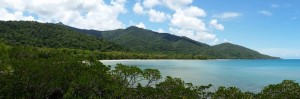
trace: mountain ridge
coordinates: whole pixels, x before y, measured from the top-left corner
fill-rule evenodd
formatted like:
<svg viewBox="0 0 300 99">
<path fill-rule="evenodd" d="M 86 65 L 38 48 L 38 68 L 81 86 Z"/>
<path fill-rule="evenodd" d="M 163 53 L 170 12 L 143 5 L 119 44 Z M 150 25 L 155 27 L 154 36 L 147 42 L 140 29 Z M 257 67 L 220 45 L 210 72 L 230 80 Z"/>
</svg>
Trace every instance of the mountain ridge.
<svg viewBox="0 0 300 99">
<path fill-rule="evenodd" d="M 79 33 L 75 31 L 68 29 L 60 24 L 46 23 L 41 23 L 33 21 L 0 21 L 0 40 L 2 40 L 6 43 L 10 45 L 17 46 L 33 46 L 38 47 L 59 48 L 69 48 L 80 49 L 91 50 L 108 51 L 112 51 L 123 50 L 120 46 L 110 42 L 106 41 L 103 40 L 90 35 Z"/>
<path fill-rule="evenodd" d="M 178 53 L 196 55 L 205 56 L 209 56 L 213 58 L 222 59 L 279 59 L 278 57 L 274 57 L 262 54 L 256 51 L 243 46 L 238 45 L 229 43 L 223 43 L 215 45 L 212 46 L 201 42 L 196 41 L 184 36 L 179 36 L 168 33 L 159 33 L 154 31 L 141 28 L 135 26 L 131 26 L 125 29 L 122 29 L 103 31 L 92 30 L 80 29 L 72 27 L 68 27 L 70 28 L 81 33 L 83 33 L 96 36 L 96 37 L 108 40 L 132 50 L 140 52 L 147 52 L 152 51 L 156 53 L 168 53 L 166 54 Z M 152 45 L 152 43 L 159 42 L 163 42 L 163 41 L 168 43 L 163 43 L 159 46 Z M 157 49 L 143 49 L 145 48 L 149 48 L 149 46 L 153 48 L 159 48 Z M 172 47 L 164 47 L 170 45 L 174 46 Z M 153 39 L 152 42 L 149 38 Z M 154 41 L 157 40 L 159 41 Z"/>
<path fill-rule="evenodd" d="M 161 33 L 132 26 L 125 29 L 120 29 L 105 31 L 90 30 L 74 28 L 74 27 L 67 26 L 61 23 L 56 24 L 52 23 L 41 23 L 33 21 L 0 21 L 0 40 L 5 42 L 7 44 L 15 46 L 30 46 L 37 47 L 60 48 L 80 49 L 89 50 L 96 50 L 104 52 L 111 52 L 112 56 L 119 57 L 115 55 L 124 55 L 121 57 L 127 58 L 123 56 L 130 56 L 135 57 L 135 55 L 140 55 L 139 58 L 147 58 L 152 57 L 162 58 L 189 59 L 278 59 L 277 57 L 273 57 L 266 55 L 261 54 L 258 52 L 245 47 L 233 44 L 228 43 L 211 46 L 207 44 L 193 40 L 189 38 L 181 36 L 177 36 L 172 34 L 166 33 Z M 142 57 L 144 56 L 150 56 L 148 57 Z"/>
</svg>

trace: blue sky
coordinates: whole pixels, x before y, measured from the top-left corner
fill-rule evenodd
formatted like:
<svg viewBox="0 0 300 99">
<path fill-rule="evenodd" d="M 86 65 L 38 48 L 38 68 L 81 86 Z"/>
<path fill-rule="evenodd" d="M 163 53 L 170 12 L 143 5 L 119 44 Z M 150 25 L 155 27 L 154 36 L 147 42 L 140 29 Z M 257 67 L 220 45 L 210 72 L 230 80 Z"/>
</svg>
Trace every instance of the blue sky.
<svg viewBox="0 0 300 99">
<path fill-rule="evenodd" d="M 42 22 L 51 22 L 53 23 L 62 22 L 67 25 L 73 26 L 79 28 L 101 30 L 110 30 L 120 28 L 126 28 L 130 26 L 135 26 L 156 31 L 169 33 L 180 36 L 186 36 L 195 40 L 212 45 L 228 42 L 244 46 L 258 51 L 265 54 L 286 58 L 300 58 L 300 39 L 298 39 L 300 36 L 300 1 L 296 0 L 226 0 L 226 2 L 222 2 L 219 0 L 85 0 L 87 1 L 79 0 L 76 1 L 72 0 L 0 0 L 0 20 L 32 20 Z"/>
</svg>

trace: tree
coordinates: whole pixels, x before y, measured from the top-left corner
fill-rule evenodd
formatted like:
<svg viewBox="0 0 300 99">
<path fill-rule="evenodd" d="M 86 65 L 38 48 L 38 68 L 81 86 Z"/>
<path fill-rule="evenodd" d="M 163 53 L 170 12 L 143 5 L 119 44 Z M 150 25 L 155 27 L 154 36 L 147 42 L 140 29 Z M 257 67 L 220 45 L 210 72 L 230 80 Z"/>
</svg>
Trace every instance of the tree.
<svg viewBox="0 0 300 99">
<path fill-rule="evenodd" d="M 299 99 L 300 97 L 300 88 L 299 83 L 297 83 L 291 80 L 286 80 L 282 81 L 282 82 L 278 84 L 274 84 L 266 86 L 262 91 L 262 92 L 258 94 L 259 98 L 263 99 L 264 98 L 270 98 L 287 99 Z"/>
<path fill-rule="evenodd" d="M 238 88 L 234 87 L 230 87 L 226 88 L 222 86 L 220 87 L 219 87 L 217 91 L 213 94 L 213 98 L 216 99 L 224 98 L 235 99 L 249 99 L 253 98 L 252 94 L 247 92 L 247 93 L 240 92 L 242 91 Z"/>
<path fill-rule="evenodd" d="M 156 82 L 161 79 L 162 76 L 161 75 L 160 71 L 157 69 L 144 69 L 143 72 L 142 76 L 143 74 L 143 78 L 145 78 L 145 80 L 149 80 L 148 81 L 146 85 L 146 87 L 150 86 L 153 82 Z"/>
<path fill-rule="evenodd" d="M 9 57 L 8 50 L 9 52 L 9 47 L 1 42 L 0 43 L 0 76 L 2 75 L 6 75 L 14 73 L 12 72 L 14 71 L 9 63 Z"/>
</svg>

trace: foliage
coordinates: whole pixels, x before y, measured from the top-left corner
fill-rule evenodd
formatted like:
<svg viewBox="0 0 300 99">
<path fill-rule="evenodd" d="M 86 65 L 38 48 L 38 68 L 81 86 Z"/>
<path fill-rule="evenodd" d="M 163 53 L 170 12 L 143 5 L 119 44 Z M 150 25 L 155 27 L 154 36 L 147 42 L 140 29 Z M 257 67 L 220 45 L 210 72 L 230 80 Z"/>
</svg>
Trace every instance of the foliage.
<svg viewBox="0 0 300 99">
<path fill-rule="evenodd" d="M 0 51 L 1 49 L 1 63 L 4 59 L 6 64 L 1 64 L 0 89 L 0 98 L 125 98 L 152 97 L 160 94 L 157 88 L 154 87 L 158 80 L 161 79 L 161 73 L 156 69 L 146 69 L 142 70 L 138 67 L 119 64 L 113 69 L 100 63 L 92 53 L 84 50 L 60 49 L 41 48 L 18 46 L 11 47 L 1 43 Z M 3 73 L 5 67 L 10 66 L 11 71 L 10 74 Z M 141 84 L 145 80 L 146 84 Z M 179 89 L 183 91 L 188 89 Z M 183 93 L 181 96 L 185 96 Z"/>
<path fill-rule="evenodd" d="M 151 83 L 156 82 L 161 79 L 162 76 L 161 75 L 159 70 L 157 69 L 145 69 L 142 74 L 145 79 L 148 80 L 146 87 L 152 86 L 151 85 Z"/>
<path fill-rule="evenodd" d="M 153 53 L 159 54 L 176 55 L 180 55 L 184 57 L 191 59 L 195 56 L 203 58 L 224 59 L 264 59 L 277 58 L 261 54 L 256 51 L 240 46 L 228 43 L 221 44 L 212 46 L 196 41 L 186 37 L 181 37 L 174 35 L 166 33 L 159 33 L 152 31 L 132 26 L 126 29 L 120 29 L 108 31 L 87 30 L 68 27 L 81 33 L 82 33 L 91 35 L 108 40 L 127 48 L 134 52 Z M 181 58 L 180 56 L 175 58 Z"/>
<path fill-rule="evenodd" d="M 1 74 L 3 75 L 7 75 L 12 73 L 13 71 L 13 70 L 10 65 L 9 62 L 9 56 L 8 52 L 10 48 L 4 44 L 0 42 L 0 76 Z"/>
<path fill-rule="evenodd" d="M 18 46 L 8 46 L 0 42 L 0 98 L 18 98 L 55 98 L 114 98 L 139 99 L 143 98 L 150 99 L 175 99 L 181 98 L 188 99 L 217 98 L 218 99 L 228 98 L 241 99 L 267 99 L 271 98 L 288 99 L 295 99 L 300 98 L 300 87 L 298 83 L 290 80 L 285 80 L 281 83 L 267 86 L 258 94 L 247 92 L 243 92 L 239 89 L 235 87 L 220 87 L 214 92 L 209 90 L 212 85 L 200 86 L 195 86 L 191 83 L 187 83 L 179 78 L 175 78 L 168 76 L 161 80 L 163 78 L 157 69 L 141 69 L 135 66 L 128 66 L 119 64 L 114 68 L 102 64 L 93 53 L 99 53 L 91 51 L 68 49 L 62 49 L 42 48 Z"/>
<path fill-rule="evenodd" d="M 209 96 L 209 93 L 207 93 L 203 90 L 210 88 L 212 86 L 210 85 L 209 85 L 205 87 L 200 87 L 194 86 L 190 83 L 186 83 L 179 78 L 173 78 L 169 76 L 167 76 L 164 82 L 160 82 L 160 83 L 156 85 L 157 90 L 160 94 L 159 95 L 160 98 L 170 98 L 168 99 L 175 98 L 177 99 L 182 98 L 191 99 L 202 98 L 206 98 L 206 96 Z M 203 96 L 205 97 L 202 97 Z"/>
<path fill-rule="evenodd" d="M 201 49 L 201 48 L 209 46 L 209 45 L 203 43 L 197 42 L 185 37 L 180 37 L 166 33 L 158 33 L 148 30 L 146 30 L 136 27 L 133 26 L 126 29 L 121 29 L 109 31 L 103 31 L 87 30 L 83 30 L 75 28 L 72 28 L 72 29 L 82 33 L 93 35 L 116 43 L 117 44 L 121 45 L 130 49 L 135 52 L 148 52 L 163 53 L 168 54 L 177 53 L 188 54 L 186 53 L 192 54 L 197 50 Z"/>
<path fill-rule="evenodd" d="M 259 93 L 259 98 L 263 99 L 266 98 L 270 98 L 287 99 L 299 99 L 300 97 L 300 88 L 299 83 L 297 83 L 291 80 L 284 80 L 282 83 L 278 84 L 274 84 L 267 86 L 263 89 L 261 93 Z"/>
<path fill-rule="evenodd" d="M 23 46 L 48 47 L 46 48 L 65 48 L 86 49 L 90 50 L 111 51 L 125 50 L 121 47 L 120 46 L 110 42 L 91 36 L 80 33 L 69 29 L 61 25 L 54 24 L 50 23 L 41 23 L 30 21 L 0 21 L 0 39 L 4 40 L 6 44 L 12 45 Z"/>
<path fill-rule="evenodd" d="M 29 46 L 47 48 L 63 48 L 76 49 L 96 51 L 103 52 L 97 57 L 102 57 L 99 59 L 225 59 L 250 59 L 264 59 L 275 58 L 265 55 L 263 55 L 257 52 L 247 48 L 240 46 L 227 43 L 212 46 L 190 39 L 186 37 L 181 37 L 166 33 L 158 33 L 153 31 L 147 30 L 132 26 L 126 29 L 120 29 L 108 31 L 85 30 L 81 29 L 74 28 L 59 24 L 47 23 L 41 23 L 30 21 L 0 21 L 0 40 L 4 41 L 6 44 L 14 46 Z"/>
<path fill-rule="evenodd" d="M 260 59 L 269 58 L 267 57 L 271 58 L 276 59 L 276 57 L 272 57 L 265 55 L 259 53 L 259 52 L 246 48 L 242 46 L 232 44 L 228 43 L 222 43 L 224 44 L 220 44 L 218 45 L 212 46 L 212 50 L 213 50 L 216 52 L 213 54 L 217 55 L 214 57 L 220 58 L 224 58 L 224 59 L 228 58 L 233 59 Z"/>
<path fill-rule="evenodd" d="M 246 93 L 241 92 L 241 90 L 235 87 L 230 87 L 226 88 L 221 86 L 222 87 L 219 87 L 217 91 L 214 93 L 213 98 L 217 99 L 222 98 L 237 99 L 249 99 L 253 98 L 253 94 L 248 92 Z"/>
</svg>

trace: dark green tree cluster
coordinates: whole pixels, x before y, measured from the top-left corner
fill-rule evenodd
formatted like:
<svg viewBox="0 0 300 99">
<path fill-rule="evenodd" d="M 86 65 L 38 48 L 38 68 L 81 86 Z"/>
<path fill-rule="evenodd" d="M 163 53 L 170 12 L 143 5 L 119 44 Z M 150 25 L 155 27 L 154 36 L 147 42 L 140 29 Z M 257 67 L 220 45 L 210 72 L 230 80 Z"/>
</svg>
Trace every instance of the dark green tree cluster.
<svg viewBox="0 0 300 99">
<path fill-rule="evenodd" d="M 116 98 L 139 99 L 143 98 L 150 99 L 157 98 L 178 99 L 176 98 L 191 99 L 210 98 L 217 99 L 230 98 L 239 99 L 267 99 L 271 98 L 288 99 L 296 99 L 300 98 L 300 87 L 298 83 L 290 80 L 285 80 L 281 83 L 267 86 L 259 93 L 243 92 L 239 89 L 235 87 L 220 87 L 215 91 L 211 91 L 210 89 L 212 85 L 202 86 L 195 86 L 191 83 L 186 83 L 179 78 L 175 78 L 168 76 L 161 80 L 163 78 L 157 69 L 141 69 L 135 66 L 128 66 L 120 64 L 113 68 L 104 65 L 97 60 L 92 51 L 68 49 L 58 49 L 42 48 L 18 46 L 8 46 L 0 42 L 0 98 Z"/>
<path fill-rule="evenodd" d="M 86 34 L 92 35 L 115 43 L 120 45 L 134 52 L 141 52 L 149 54 L 149 53 L 164 54 L 175 56 L 178 55 L 186 55 L 183 57 L 187 57 L 191 59 L 196 56 L 206 57 L 216 59 L 275 59 L 277 58 L 266 55 L 261 54 L 258 52 L 245 47 L 233 44 L 227 43 L 220 44 L 212 46 L 191 39 L 186 37 L 182 37 L 174 35 L 167 33 L 160 33 L 153 31 L 140 28 L 132 26 L 125 29 L 120 29 L 108 31 L 104 31 L 88 30 L 74 28 L 70 27 L 72 29 L 81 33 Z"/>
<path fill-rule="evenodd" d="M 219 89 L 214 93 L 215 94 L 211 97 L 217 99 L 223 98 L 236 99 L 299 99 L 300 97 L 300 87 L 299 83 L 297 83 L 291 80 L 285 80 L 278 84 L 272 84 L 267 86 L 260 92 L 256 94 L 249 92 L 241 92 L 240 89 L 239 89 L 235 87 L 229 87 L 227 88 L 223 87 L 219 87 Z"/>
<path fill-rule="evenodd" d="M 213 58 L 204 56 L 194 55 L 177 54 L 166 54 L 150 53 L 133 52 L 122 52 L 118 51 L 106 52 L 98 52 L 94 51 L 98 57 L 98 59 L 199 59 L 203 60 L 210 59 L 215 59 Z"/>
<path fill-rule="evenodd" d="M 125 50 L 124 48 L 116 44 L 88 35 L 76 32 L 65 27 L 64 26 L 51 23 L 41 23 L 30 21 L 0 21 L 0 40 L 3 40 L 6 44 L 20 46 L 33 46 L 37 47 L 58 48 L 63 48 L 84 49 L 89 50 L 110 51 L 121 51 Z"/>
<path fill-rule="evenodd" d="M 144 97 L 153 98 L 163 98 L 165 94 L 169 94 L 169 98 L 174 97 L 169 93 L 168 88 L 164 88 L 166 82 L 158 82 L 162 77 L 160 73 L 157 69 L 146 69 L 142 70 L 134 66 L 127 66 L 119 64 L 113 69 L 101 63 L 91 54 L 78 51 L 69 49 L 54 49 L 16 46 L 12 47 L 5 45 L 1 42 L 0 47 L 1 52 L 0 61 L 0 98 L 140 98 Z M 180 86 L 182 86 L 171 90 L 183 90 L 180 94 L 185 97 L 190 92 L 188 87 L 181 80 L 173 78 L 167 77 L 166 81 L 171 84 Z M 172 85 L 168 86 L 172 89 Z M 164 94 L 159 94 L 163 92 Z"/>
<path fill-rule="evenodd" d="M 258 97 L 262 99 L 265 98 L 269 98 L 286 99 L 299 99 L 300 97 L 300 88 L 299 83 L 297 83 L 291 80 L 284 80 L 282 83 L 278 84 L 274 84 L 267 86 L 263 89 L 261 93 L 258 94 Z"/>
<path fill-rule="evenodd" d="M 213 46 L 208 45 L 185 37 L 181 37 L 173 35 L 166 33 L 158 33 L 153 31 L 147 30 L 132 26 L 126 29 L 120 29 L 108 31 L 85 30 L 69 27 L 62 24 L 45 23 L 41 23 L 30 21 L 0 21 L 0 41 L 4 41 L 6 44 L 14 46 L 29 46 L 47 48 L 61 48 L 78 49 L 104 52 L 109 53 L 109 55 L 104 53 L 101 57 L 107 57 L 104 59 L 265 59 L 276 58 L 265 55 L 259 53 L 253 50 L 240 46 L 228 43 L 221 44 Z"/>
<path fill-rule="evenodd" d="M 135 52 L 152 52 L 164 54 L 174 54 L 178 53 L 185 54 L 196 54 L 195 52 L 205 47 L 209 47 L 209 45 L 195 41 L 185 37 L 179 37 L 171 34 L 165 33 L 157 33 L 153 31 L 143 29 L 133 26 L 130 27 L 126 29 L 120 29 L 108 31 L 104 31 L 86 30 L 69 27 L 72 29 L 77 31 L 81 33 L 93 35 L 99 38 L 102 38 L 108 40 L 125 47 Z"/>
</svg>

